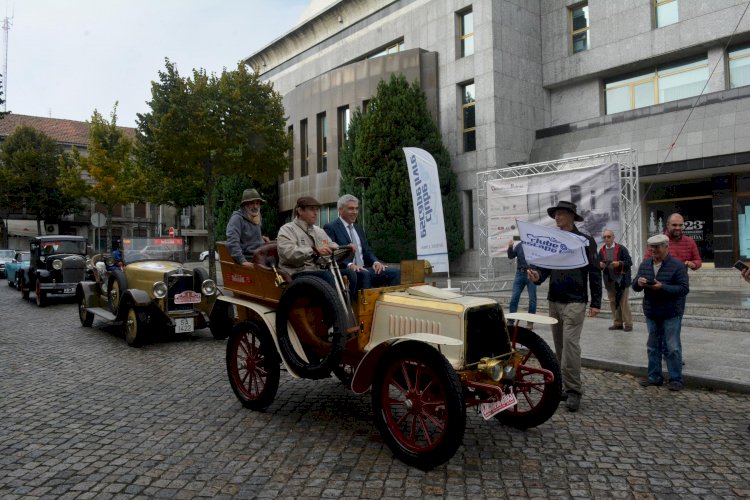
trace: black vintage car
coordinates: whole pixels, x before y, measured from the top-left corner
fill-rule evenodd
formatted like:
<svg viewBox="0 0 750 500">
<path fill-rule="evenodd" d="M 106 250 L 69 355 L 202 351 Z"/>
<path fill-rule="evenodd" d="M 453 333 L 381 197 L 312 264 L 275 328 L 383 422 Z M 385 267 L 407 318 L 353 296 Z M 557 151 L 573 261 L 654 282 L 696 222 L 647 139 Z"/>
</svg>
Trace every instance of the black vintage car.
<svg viewBox="0 0 750 500">
<path fill-rule="evenodd" d="M 31 291 L 35 293 L 37 306 L 44 307 L 48 302 L 50 296 L 74 297 L 77 284 L 85 279 L 86 271 L 86 255 L 87 241 L 85 237 L 65 235 L 48 235 L 34 237 L 30 242 L 31 261 L 28 269 L 19 270 L 19 289 L 24 299 L 28 299 Z"/>
</svg>

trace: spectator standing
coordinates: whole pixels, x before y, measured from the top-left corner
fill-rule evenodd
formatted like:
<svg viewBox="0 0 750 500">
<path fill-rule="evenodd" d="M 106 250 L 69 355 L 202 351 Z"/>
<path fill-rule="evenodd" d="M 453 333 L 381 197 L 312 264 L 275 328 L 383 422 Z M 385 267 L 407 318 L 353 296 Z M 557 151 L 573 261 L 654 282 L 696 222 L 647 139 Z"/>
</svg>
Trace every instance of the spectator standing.
<svg viewBox="0 0 750 500">
<path fill-rule="evenodd" d="M 665 356 L 669 378 L 669 390 L 680 391 L 683 387 L 681 341 L 680 337 L 681 321 L 685 305 L 685 298 L 689 291 L 689 283 L 686 266 L 682 260 L 671 256 L 669 250 L 670 239 L 664 234 L 650 237 L 647 242 L 651 257 L 645 259 L 640 265 L 632 286 L 635 291 L 644 291 L 643 310 L 649 334 L 647 344 L 648 366 L 648 377 L 640 381 L 641 386 L 662 386 L 664 381 L 662 371 L 661 358 Z"/>
<path fill-rule="evenodd" d="M 556 354 L 561 364 L 564 391 L 560 398 L 566 402 L 567 409 L 573 413 L 578 410 L 583 392 L 581 377 L 581 357 L 580 338 L 586 311 L 589 289 L 591 294 L 589 317 L 595 317 L 600 311 L 602 294 L 601 273 L 598 262 L 596 241 L 590 236 L 580 232 L 573 222 L 582 222 L 583 218 L 577 214 L 575 203 L 561 200 L 556 206 L 548 208 L 548 215 L 554 219 L 558 228 L 584 237 L 589 241 L 586 250 L 588 264 L 579 268 L 561 270 L 541 268 L 526 270 L 532 282 L 538 285 L 542 283 L 549 277 L 550 281 L 548 296 L 550 315 L 558 321 L 552 328 Z"/>
<path fill-rule="evenodd" d="M 669 253 L 672 257 L 682 262 L 688 269 L 697 270 L 703 265 L 697 245 L 691 237 L 683 234 L 684 228 L 684 218 L 678 213 L 672 213 L 667 220 L 667 228 L 664 233 L 668 238 Z M 645 258 L 651 258 L 651 247 L 647 247 Z"/>
<path fill-rule="evenodd" d="M 514 240 L 510 240 L 508 245 L 507 254 L 509 259 L 516 259 L 516 271 L 513 284 L 511 300 L 509 306 L 509 311 L 513 313 L 517 312 L 521 294 L 524 288 L 527 288 L 529 299 L 528 312 L 532 314 L 536 313 L 537 303 L 536 285 L 528 278 L 527 270 L 529 267 L 526 261 L 523 248 L 523 244 L 519 242 L 514 248 Z M 533 328 L 533 322 L 528 322 L 528 328 Z"/>
<path fill-rule="evenodd" d="M 604 229 L 603 234 L 604 244 L 599 251 L 599 264 L 602 271 L 603 283 L 607 292 L 614 323 L 608 330 L 623 330 L 627 332 L 632 331 L 632 316 L 628 298 L 631 281 L 631 274 L 632 260 L 627 248 L 620 244 L 615 242 L 614 232 L 610 229 Z"/>
</svg>

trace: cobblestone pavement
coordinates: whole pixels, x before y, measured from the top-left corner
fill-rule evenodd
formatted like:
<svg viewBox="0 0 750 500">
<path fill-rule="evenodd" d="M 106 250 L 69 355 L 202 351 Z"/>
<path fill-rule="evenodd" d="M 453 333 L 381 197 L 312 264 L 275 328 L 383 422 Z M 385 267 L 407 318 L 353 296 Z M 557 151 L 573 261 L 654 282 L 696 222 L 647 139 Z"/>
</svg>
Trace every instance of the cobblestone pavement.
<svg viewBox="0 0 750 500">
<path fill-rule="evenodd" d="M 74 303 L 61 303 L 40 309 L 3 283 L 0 292 L 0 498 L 128 498 L 132 497 L 435 498 L 576 497 L 625 498 L 750 498 L 750 401 L 746 395 L 696 390 L 673 393 L 661 388 L 642 389 L 630 376 L 584 369 L 585 396 L 578 414 L 560 409 L 550 422 L 526 433 L 486 421 L 473 412 L 469 415 L 463 447 L 449 463 L 427 473 L 406 466 L 394 459 L 373 428 L 369 396 L 355 396 L 334 380 L 314 381 L 295 380 L 283 373 L 277 399 L 264 414 L 243 409 L 233 395 L 224 372 L 225 342 L 214 340 L 206 329 L 183 339 L 160 340 L 141 349 L 129 348 L 116 330 L 97 320 L 92 328 L 81 328 Z"/>
</svg>

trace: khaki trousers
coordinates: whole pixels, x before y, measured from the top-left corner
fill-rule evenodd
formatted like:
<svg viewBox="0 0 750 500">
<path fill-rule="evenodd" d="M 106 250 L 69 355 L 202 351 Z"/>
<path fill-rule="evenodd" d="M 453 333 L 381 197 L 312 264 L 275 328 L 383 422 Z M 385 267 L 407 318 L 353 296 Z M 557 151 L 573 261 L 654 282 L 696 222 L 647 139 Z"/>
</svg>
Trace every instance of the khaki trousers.
<svg viewBox="0 0 750 500">
<path fill-rule="evenodd" d="M 558 320 L 557 324 L 552 325 L 552 331 L 556 355 L 561 365 L 563 390 L 582 394 L 581 369 L 581 357 L 580 338 L 587 305 L 586 303 L 562 303 L 549 301 L 549 308 L 550 316 Z"/>
<path fill-rule="evenodd" d="M 613 319 L 614 326 L 625 326 L 632 327 L 632 315 L 628 298 L 629 296 L 629 287 L 623 288 L 621 301 L 619 307 L 616 306 L 616 297 L 614 283 L 606 283 L 606 287 Z"/>
</svg>

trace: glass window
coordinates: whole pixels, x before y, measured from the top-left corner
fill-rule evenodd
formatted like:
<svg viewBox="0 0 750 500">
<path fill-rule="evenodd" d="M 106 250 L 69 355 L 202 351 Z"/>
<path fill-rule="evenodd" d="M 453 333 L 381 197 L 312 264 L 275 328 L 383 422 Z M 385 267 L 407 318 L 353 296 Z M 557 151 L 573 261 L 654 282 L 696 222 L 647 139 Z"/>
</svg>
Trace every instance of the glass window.
<svg viewBox="0 0 750 500">
<path fill-rule="evenodd" d="M 706 56 L 699 59 L 685 60 L 660 66 L 654 71 L 641 72 L 605 82 L 606 106 L 606 114 L 611 114 L 700 95 L 708 79 L 709 74 Z"/>
<path fill-rule="evenodd" d="M 135 203 L 134 206 L 134 217 L 140 218 L 144 218 L 147 216 L 146 213 L 146 208 L 147 208 L 145 203 Z"/>
<path fill-rule="evenodd" d="M 305 119 L 300 121 L 300 153 L 301 169 L 300 176 L 304 177 L 308 175 L 309 159 L 308 129 L 307 124 L 307 119 Z"/>
<path fill-rule="evenodd" d="M 475 109 L 475 85 L 473 82 L 461 86 L 462 120 L 463 152 L 467 152 L 476 150 L 476 132 Z"/>
<path fill-rule="evenodd" d="M 288 179 L 293 181 L 294 177 L 294 139 L 293 126 L 288 126 L 288 134 L 291 139 L 290 145 L 291 143 L 290 149 L 288 153 Z"/>
<path fill-rule="evenodd" d="M 581 4 L 570 9 L 570 21 L 572 42 L 573 52 L 575 53 L 587 50 L 590 48 L 589 28 L 589 9 L 587 4 Z"/>
<path fill-rule="evenodd" d="M 362 114 L 366 114 L 368 112 L 370 101 L 369 99 L 362 101 Z"/>
<path fill-rule="evenodd" d="M 338 148 L 340 149 L 344 144 L 348 136 L 348 131 L 350 119 L 350 111 L 349 106 L 343 106 L 338 108 L 337 115 Z"/>
<path fill-rule="evenodd" d="M 459 14 L 459 27 L 460 49 L 460 57 L 465 57 L 474 54 L 474 34 L 473 11 L 469 10 Z"/>
<path fill-rule="evenodd" d="M 740 47 L 734 48 L 729 51 L 729 67 L 730 87 L 733 88 L 748 85 L 750 85 L 750 45 L 746 45 Z"/>
<path fill-rule="evenodd" d="M 673 24 L 679 21 L 678 10 L 678 0 L 654 0 L 656 27 L 658 28 Z"/>
<path fill-rule="evenodd" d="M 319 113 L 317 117 L 317 173 L 327 172 L 327 124 L 326 113 Z"/>
<path fill-rule="evenodd" d="M 370 59 L 392 54 L 398 53 L 405 50 L 403 39 L 392 43 L 382 49 L 380 49 L 373 53 L 367 55 L 364 59 Z"/>
</svg>

